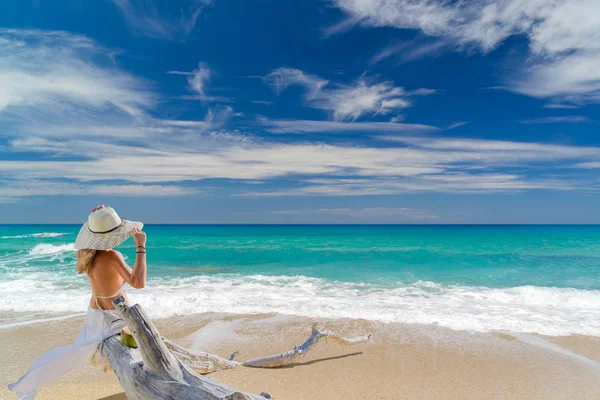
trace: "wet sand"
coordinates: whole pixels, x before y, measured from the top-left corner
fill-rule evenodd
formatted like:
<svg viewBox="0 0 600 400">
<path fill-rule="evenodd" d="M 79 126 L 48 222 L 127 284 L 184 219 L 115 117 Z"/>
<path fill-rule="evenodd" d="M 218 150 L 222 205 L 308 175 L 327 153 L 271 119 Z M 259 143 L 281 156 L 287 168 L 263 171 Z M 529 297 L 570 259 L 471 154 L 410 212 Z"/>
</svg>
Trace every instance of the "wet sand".
<svg viewBox="0 0 600 400">
<path fill-rule="evenodd" d="M 268 392 L 277 400 L 337 399 L 600 399 L 600 338 L 580 336 L 553 337 L 505 332 L 479 333 L 456 331 L 436 326 L 386 324 L 360 320 L 339 320 L 329 321 L 279 315 L 240 316 L 216 314 L 200 314 L 190 316 L 156 320 L 155 324 L 161 333 L 187 347 L 212 352 L 227 358 L 233 351 L 239 350 L 238 360 L 282 352 L 301 344 L 310 334 L 310 327 L 313 322 L 348 337 L 372 333 L 373 337 L 368 343 L 347 347 L 331 343 L 321 343 L 293 365 L 277 369 L 255 369 L 242 367 L 210 374 L 215 378 L 243 390 L 255 393 Z M 0 330 L 0 399 L 17 399 L 5 388 L 7 384 L 17 379 L 36 356 L 49 349 L 72 342 L 81 326 L 82 318 L 77 317 Z M 38 391 L 40 400 L 63 399 L 126 399 L 113 373 L 105 373 L 96 367 L 89 367 L 83 371 L 68 375 L 53 385 Z"/>
</svg>

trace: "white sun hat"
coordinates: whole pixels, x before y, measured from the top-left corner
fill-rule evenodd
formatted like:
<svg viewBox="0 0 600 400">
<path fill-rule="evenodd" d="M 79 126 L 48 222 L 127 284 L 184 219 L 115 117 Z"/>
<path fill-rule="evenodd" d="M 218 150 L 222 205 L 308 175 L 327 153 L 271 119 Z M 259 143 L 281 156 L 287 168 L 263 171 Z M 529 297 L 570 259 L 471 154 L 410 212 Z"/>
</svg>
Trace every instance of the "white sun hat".
<svg viewBox="0 0 600 400">
<path fill-rule="evenodd" d="M 74 246 L 77 249 L 85 249 L 106 250 L 114 248 L 126 240 L 131 236 L 131 231 L 135 228 L 142 229 L 143 223 L 121 219 L 113 208 L 106 206 L 92 212 L 88 218 L 88 222 L 85 223 L 80 230 Z"/>
</svg>

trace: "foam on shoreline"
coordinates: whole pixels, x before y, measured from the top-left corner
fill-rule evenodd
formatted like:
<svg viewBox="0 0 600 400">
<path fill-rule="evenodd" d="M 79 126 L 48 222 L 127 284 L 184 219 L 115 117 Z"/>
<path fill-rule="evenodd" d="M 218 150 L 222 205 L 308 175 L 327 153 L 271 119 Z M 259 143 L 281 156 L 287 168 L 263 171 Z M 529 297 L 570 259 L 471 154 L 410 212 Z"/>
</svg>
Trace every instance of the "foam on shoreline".
<svg viewBox="0 0 600 400">
<path fill-rule="evenodd" d="M 388 323 L 431 324 L 462 330 L 481 332 L 500 330 L 557 336 L 575 334 L 600 336 L 600 291 L 529 286 L 506 288 L 495 288 L 437 284 L 432 282 L 398 283 L 393 286 L 340 282 L 302 276 L 248 276 L 223 274 L 184 278 L 152 279 L 144 290 L 130 290 L 130 299 L 143 305 L 153 318 L 211 312 L 241 314 L 275 313 L 308 317 L 339 319 L 343 318 L 362 319 Z M 74 277 L 67 282 L 53 283 L 46 277 L 37 277 L 33 274 L 26 279 L 0 282 L 0 291 L 6 295 L 0 298 L 0 311 L 63 313 L 81 312 L 87 305 L 90 294 L 87 282 Z M 34 291 L 41 301 L 31 302 L 31 295 Z"/>
</svg>

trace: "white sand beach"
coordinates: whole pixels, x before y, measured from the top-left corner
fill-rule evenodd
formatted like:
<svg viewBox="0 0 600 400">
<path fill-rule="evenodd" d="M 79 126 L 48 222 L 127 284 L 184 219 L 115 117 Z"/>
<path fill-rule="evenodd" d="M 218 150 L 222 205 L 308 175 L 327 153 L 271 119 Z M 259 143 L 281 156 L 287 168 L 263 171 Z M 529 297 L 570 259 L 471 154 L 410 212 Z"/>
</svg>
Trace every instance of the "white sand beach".
<svg viewBox="0 0 600 400">
<path fill-rule="evenodd" d="M 295 364 L 280 369 L 255 369 L 242 367 L 214 373 L 212 377 L 249 392 L 268 392 L 276 399 L 394 399 L 585 399 L 600 398 L 600 338 L 581 336 L 553 337 L 505 332 L 485 333 L 472 333 L 433 326 L 376 323 L 362 320 L 318 320 L 274 314 L 249 316 L 213 314 L 196 315 L 156 320 L 156 326 L 162 334 L 189 348 L 204 350 L 225 356 L 236 350 L 240 351 L 238 360 L 282 352 L 302 343 L 308 336 L 313 322 L 346 336 L 353 336 L 371 332 L 373 336 L 369 343 L 344 348 L 333 343 L 321 343 Z M 37 355 L 56 346 L 70 343 L 78 332 L 82 318 L 74 318 L 0 330 L 0 351 L 3 361 L 0 366 L 0 399 L 17 398 L 5 388 L 8 383 L 17 379 Z M 86 370 L 66 376 L 55 384 L 39 391 L 39 400 L 66 399 L 127 399 L 115 376 L 91 365 Z"/>
</svg>

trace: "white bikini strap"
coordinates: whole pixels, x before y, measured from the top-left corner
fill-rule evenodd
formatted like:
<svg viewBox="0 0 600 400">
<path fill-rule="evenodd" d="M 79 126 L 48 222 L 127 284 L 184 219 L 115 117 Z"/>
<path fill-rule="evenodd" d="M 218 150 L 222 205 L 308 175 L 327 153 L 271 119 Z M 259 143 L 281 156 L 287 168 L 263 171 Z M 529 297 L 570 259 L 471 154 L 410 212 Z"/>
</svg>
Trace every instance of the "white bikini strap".
<svg viewBox="0 0 600 400">
<path fill-rule="evenodd" d="M 105 296 L 93 295 L 97 298 L 106 299 L 116 297 L 122 293 L 125 289 L 125 287 L 127 284 L 125 281 L 122 286 L 113 294 L 109 296 Z"/>
</svg>

